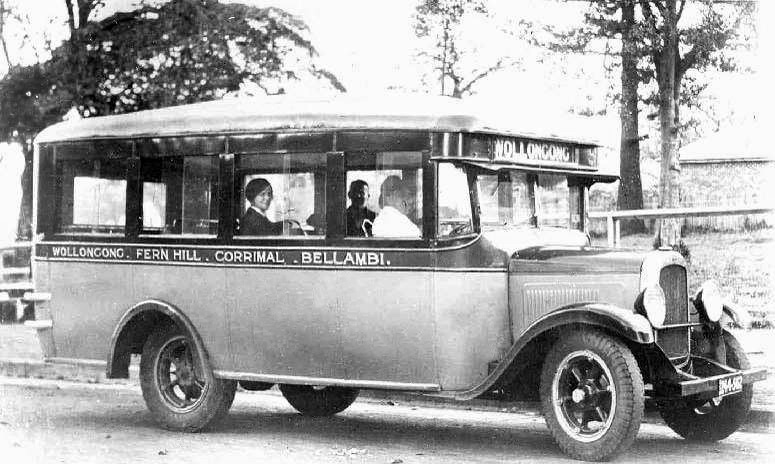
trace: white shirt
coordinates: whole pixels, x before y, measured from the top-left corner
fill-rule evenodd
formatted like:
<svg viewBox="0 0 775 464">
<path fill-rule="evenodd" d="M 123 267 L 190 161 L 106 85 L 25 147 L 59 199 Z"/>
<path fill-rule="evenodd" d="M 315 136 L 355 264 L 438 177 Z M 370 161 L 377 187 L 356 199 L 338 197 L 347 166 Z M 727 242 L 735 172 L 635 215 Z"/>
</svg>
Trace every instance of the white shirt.
<svg viewBox="0 0 775 464">
<path fill-rule="evenodd" d="M 421 238 L 421 231 L 409 218 L 393 207 L 385 206 L 376 217 L 373 223 L 372 230 L 373 237 L 389 237 L 412 238 Z"/>
</svg>

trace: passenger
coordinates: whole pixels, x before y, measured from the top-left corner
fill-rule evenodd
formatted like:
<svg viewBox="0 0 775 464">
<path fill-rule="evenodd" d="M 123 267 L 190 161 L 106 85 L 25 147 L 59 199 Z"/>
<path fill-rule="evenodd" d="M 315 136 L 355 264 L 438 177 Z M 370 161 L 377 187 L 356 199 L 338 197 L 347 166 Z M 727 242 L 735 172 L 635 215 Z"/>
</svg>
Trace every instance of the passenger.
<svg viewBox="0 0 775 464">
<path fill-rule="evenodd" d="M 370 210 L 366 205 L 369 195 L 369 186 L 364 180 L 356 180 L 350 183 L 348 194 L 351 204 L 346 211 L 346 236 L 352 236 L 363 237 L 372 235 L 371 226 L 375 219 L 376 213 Z"/>
<path fill-rule="evenodd" d="M 409 184 L 397 176 L 389 176 L 381 185 L 380 205 L 382 209 L 373 222 L 372 231 L 374 237 L 421 238 L 421 230 L 409 219 L 409 215 L 413 214 L 415 209 L 415 201 Z"/>
<path fill-rule="evenodd" d="M 249 181 L 245 189 L 245 196 L 251 205 L 241 217 L 239 235 L 263 236 L 270 235 L 281 235 L 283 227 L 283 222 L 272 222 L 266 217 L 266 213 L 273 199 L 273 191 L 270 183 L 265 178 L 256 178 Z"/>
</svg>

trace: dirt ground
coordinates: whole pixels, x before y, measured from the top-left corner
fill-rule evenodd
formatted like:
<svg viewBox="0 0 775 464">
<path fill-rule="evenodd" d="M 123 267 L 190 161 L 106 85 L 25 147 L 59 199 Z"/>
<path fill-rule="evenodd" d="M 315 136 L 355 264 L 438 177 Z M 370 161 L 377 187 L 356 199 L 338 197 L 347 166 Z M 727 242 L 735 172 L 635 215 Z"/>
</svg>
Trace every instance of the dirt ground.
<svg viewBox="0 0 775 464">
<path fill-rule="evenodd" d="M 226 420 L 205 433 L 187 434 L 164 431 L 154 424 L 137 387 L 122 385 L 101 385 L 41 380 L 0 378 L 0 461 L 11 463 L 170 463 L 252 462 L 291 463 L 493 463 L 497 462 L 532 463 L 575 462 L 566 459 L 553 442 L 541 417 L 535 414 L 459 410 L 363 401 L 358 401 L 342 414 L 329 418 L 309 418 L 298 415 L 279 395 L 270 392 L 240 393 Z M 744 462 L 768 462 L 775 451 L 775 442 L 762 433 L 738 432 L 722 442 L 713 444 L 693 444 L 679 438 L 662 424 L 643 423 L 635 444 L 616 462 L 678 462 L 689 464 Z"/>
</svg>

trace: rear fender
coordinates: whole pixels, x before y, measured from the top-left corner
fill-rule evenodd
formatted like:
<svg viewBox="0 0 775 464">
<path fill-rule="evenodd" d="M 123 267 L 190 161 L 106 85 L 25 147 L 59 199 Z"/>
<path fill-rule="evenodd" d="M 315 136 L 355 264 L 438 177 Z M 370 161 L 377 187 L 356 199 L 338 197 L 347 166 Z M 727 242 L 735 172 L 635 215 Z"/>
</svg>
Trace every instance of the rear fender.
<svg viewBox="0 0 775 464">
<path fill-rule="evenodd" d="M 178 308 L 166 302 L 158 300 L 146 300 L 131 307 L 123 314 L 115 328 L 111 338 L 107 362 L 106 373 L 106 378 L 128 378 L 129 374 L 128 370 L 131 354 L 141 352 L 143 343 L 157 325 L 153 323 L 174 323 L 186 332 L 196 347 L 194 363 L 197 375 L 203 375 L 206 371 L 208 364 L 207 356 L 203 341 L 189 318 Z"/>
</svg>

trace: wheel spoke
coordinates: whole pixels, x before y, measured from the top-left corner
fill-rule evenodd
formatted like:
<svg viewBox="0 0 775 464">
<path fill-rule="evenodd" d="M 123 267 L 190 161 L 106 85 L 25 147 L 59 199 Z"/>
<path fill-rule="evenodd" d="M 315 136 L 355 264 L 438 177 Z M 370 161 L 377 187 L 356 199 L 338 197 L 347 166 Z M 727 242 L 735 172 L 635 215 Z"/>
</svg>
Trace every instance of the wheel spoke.
<svg viewBox="0 0 775 464">
<path fill-rule="evenodd" d="M 581 418 L 579 422 L 580 428 L 583 430 L 588 430 L 588 425 L 591 419 L 591 415 L 589 410 L 588 409 L 584 409 L 581 414 Z"/>
<path fill-rule="evenodd" d="M 573 376 L 579 384 L 583 380 L 583 376 L 580 370 L 577 366 L 573 366 L 575 367 L 571 368 L 571 372 Z"/>
<path fill-rule="evenodd" d="M 595 410 L 598 416 L 601 420 L 601 422 L 605 423 L 606 422 L 608 417 L 608 413 L 605 411 L 599 406 L 595 408 Z"/>
<path fill-rule="evenodd" d="M 601 374 L 599 377 L 597 382 L 600 390 L 603 391 L 609 391 L 610 383 L 605 374 L 601 372 Z"/>
</svg>

